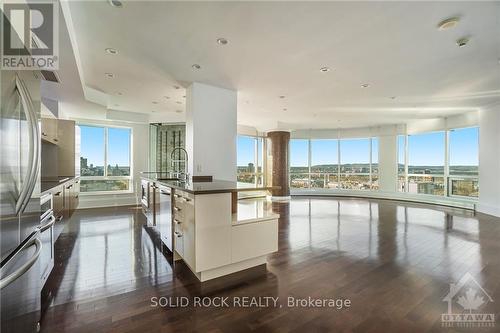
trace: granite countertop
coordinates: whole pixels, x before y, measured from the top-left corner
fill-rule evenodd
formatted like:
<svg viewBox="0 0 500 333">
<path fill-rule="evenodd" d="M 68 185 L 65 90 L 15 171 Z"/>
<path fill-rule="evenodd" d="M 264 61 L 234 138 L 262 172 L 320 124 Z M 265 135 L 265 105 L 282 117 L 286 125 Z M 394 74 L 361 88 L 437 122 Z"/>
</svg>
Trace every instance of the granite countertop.
<svg viewBox="0 0 500 333">
<path fill-rule="evenodd" d="M 47 179 L 42 179 L 41 182 L 41 194 L 48 192 L 56 187 L 64 184 L 69 181 L 80 177 L 78 176 L 74 177 L 58 177 Z"/>
<path fill-rule="evenodd" d="M 218 180 L 214 180 L 210 182 L 187 182 L 181 181 L 167 177 L 163 178 L 161 173 L 159 177 L 157 173 L 142 173 L 141 178 L 151 181 L 164 186 L 194 194 L 204 194 L 227 193 L 245 191 L 254 191 L 278 189 L 280 188 L 276 186 L 256 186 L 249 184 L 242 184 L 235 181 Z"/>
</svg>

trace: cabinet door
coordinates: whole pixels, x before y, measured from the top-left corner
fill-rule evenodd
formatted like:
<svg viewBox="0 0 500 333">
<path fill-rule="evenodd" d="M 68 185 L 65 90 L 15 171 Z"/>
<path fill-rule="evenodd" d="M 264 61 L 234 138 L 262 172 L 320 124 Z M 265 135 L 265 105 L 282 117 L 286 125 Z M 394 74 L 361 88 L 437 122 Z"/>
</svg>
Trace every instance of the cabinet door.
<svg viewBox="0 0 500 333">
<path fill-rule="evenodd" d="M 58 136 L 57 129 L 58 121 L 57 119 L 47 118 L 42 118 L 41 121 L 41 136 L 42 140 L 55 144 L 59 143 L 58 142 Z"/>
</svg>

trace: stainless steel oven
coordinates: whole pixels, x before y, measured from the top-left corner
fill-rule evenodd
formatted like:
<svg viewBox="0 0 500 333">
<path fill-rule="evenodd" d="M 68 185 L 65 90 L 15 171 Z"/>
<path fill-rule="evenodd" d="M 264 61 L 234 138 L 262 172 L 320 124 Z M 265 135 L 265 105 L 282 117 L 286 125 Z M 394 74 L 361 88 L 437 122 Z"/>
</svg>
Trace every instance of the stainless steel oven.
<svg viewBox="0 0 500 333">
<path fill-rule="evenodd" d="M 51 272 L 54 266 L 54 245 L 55 241 L 54 234 L 54 224 L 56 220 L 53 211 L 53 199 L 52 192 L 44 195 L 40 198 L 41 206 L 40 231 L 40 240 L 42 244 L 42 248 L 40 254 L 40 260 L 41 286 L 43 287 Z"/>
</svg>

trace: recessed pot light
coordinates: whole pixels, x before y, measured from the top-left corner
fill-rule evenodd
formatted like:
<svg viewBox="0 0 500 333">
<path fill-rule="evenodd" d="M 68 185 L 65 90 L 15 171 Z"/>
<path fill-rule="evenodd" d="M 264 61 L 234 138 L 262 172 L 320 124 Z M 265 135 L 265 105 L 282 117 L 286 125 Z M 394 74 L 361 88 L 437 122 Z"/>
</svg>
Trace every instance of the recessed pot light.
<svg viewBox="0 0 500 333">
<path fill-rule="evenodd" d="M 121 92 L 116 93 L 121 96 L 124 94 Z"/>
<path fill-rule="evenodd" d="M 177 90 L 180 89 L 180 86 L 174 85 L 173 88 Z"/>
<path fill-rule="evenodd" d="M 158 102 L 157 101 L 153 101 L 152 104 L 158 104 Z"/>
<path fill-rule="evenodd" d="M 108 78 L 114 78 L 114 74 L 112 73 L 105 73 L 105 76 Z"/>
<path fill-rule="evenodd" d="M 388 97 L 392 100 L 396 99 L 396 96 L 395 96 Z"/>
<path fill-rule="evenodd" d="M 457 46 L 462 47 L 466 46 L 470 40 L 469 38 L 465 37 L 461 38 L 456 41 Z"/>
<path fill-rule="evenodd" d="M 371 86 L 367 83 L 365 83 L 360 86 L 363 88 L 367 88 Z"/>
<path fill-rule="evenodd" d="M 108 3 L 113 7 L 117 8 L 121 8 L 123 7 L 123 3 L 121 1 L 117 0 L 108 0 Z"/>
<path fill-rule="evenodd" d="M 170 97 L 168 96 L 162 96 L 166 99 L 170 99 Z"/>
<path fill-rule="evenodd" d="M 218 38 L 217 41 L 218 44 L 221 45 L 226 45 L 228 44 L 228 40 L 224 38 Z"/>
<path fill-rule="evenodd" d="M 279 97 L 280 99 L 284 99 L 286 97 L 284 95 L 280 95 Z"/>
<path fill-rule="evenodd" d="M 321 67 L 320 70 L 322 72 L 329 72 L 332 70 L 328 67 Z"/>
<path fill-rule="evenodd" d="M 197 70 L 201 69 L 201 66 L 198 64 L 194 64 L 193 63 L 192 68 Z"/>
<path fill-rule="evenodd" d="M 118 52 L 116 49 L 112 48 L 106 48 L 105 51 L 109 54 L 115 55 L 119 53 Z"/>
<path fill-rule="evenodd" d="M 459 17 L 451 17 L 440 22 L 437 27 L 438 27 L 439 30 L 445 30 L 453 28 L 459 23 Z"/>
<path fill-rule="evenodd" d="M 287 108 L 283 108 L 283 111 L 287 111 Z"/>
</svg>

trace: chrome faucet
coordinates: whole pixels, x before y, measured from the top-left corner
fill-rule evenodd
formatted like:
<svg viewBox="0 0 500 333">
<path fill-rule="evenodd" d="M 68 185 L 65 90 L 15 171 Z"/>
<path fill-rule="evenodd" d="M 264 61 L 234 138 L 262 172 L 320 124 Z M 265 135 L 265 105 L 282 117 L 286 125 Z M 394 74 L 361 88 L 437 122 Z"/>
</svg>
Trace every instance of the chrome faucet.
<svg viewBox="0 0 500 333">
<path fill-rule="evenodd" d="M 177 147 L 172 150 L 171 155 L 171 164 L 173 172 L 173 174 L 177 176 L 181 179 L 185 181 L 189 181 L 188 166 L 188 152 L 182 147 Z M 184 152 L 185 158 L 185 159 L 174 160 L 174 155 L 177 150 Z M 184 172 L 182 172 L 176 168 L 175 164 L 178 163 L 182 163 L 180 162 L 184 162 Z"/>
</svg>

